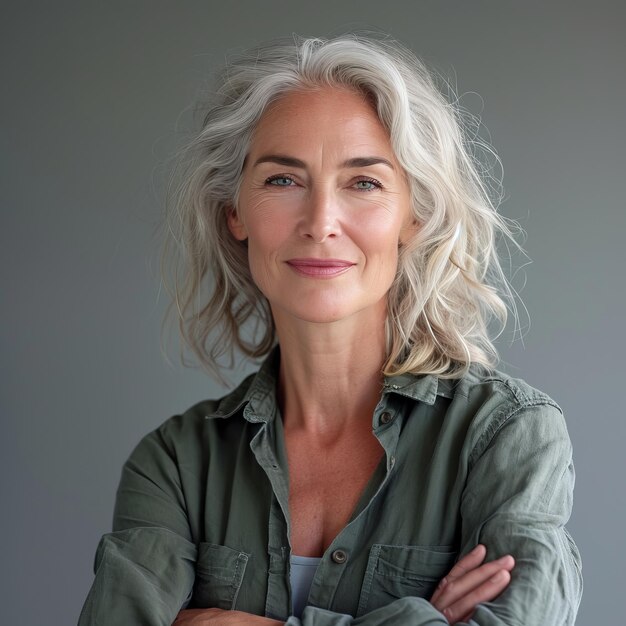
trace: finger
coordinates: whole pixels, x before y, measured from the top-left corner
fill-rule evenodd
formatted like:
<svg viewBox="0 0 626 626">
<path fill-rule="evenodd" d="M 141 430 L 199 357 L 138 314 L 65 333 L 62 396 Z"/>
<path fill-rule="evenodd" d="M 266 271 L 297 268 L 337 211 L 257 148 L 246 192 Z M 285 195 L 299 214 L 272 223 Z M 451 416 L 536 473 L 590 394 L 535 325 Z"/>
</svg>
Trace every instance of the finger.
<svg viewBox="0 0 626 626">
<path fill-rule="evenodd" d="M 507 555 L 497 560 L 482 564 L 482 565 L 453 580 L 448 580 L 446 584 L 442 587 L 438 596 L 432 604 L 440 610 L 447 607 L 456 602 L 497 574 L 499 570 L 509 571 L 513 569 L 515 562 L 511 555 Z"/>
<path fill-rule="evenodd" d="M 501 569 L 493 576 L 452 604 L 444 608 L 442 612 L 450 624 L 455 624 L 468 614 L 473 612 L 476 606 L 481 603 L 492 600 L 500 594 L 509 584 L 511 577 L 509 570 Z"/>
<path fill-rule="evenodd" d="M 442 593 L 445 587 L 450 581 L 455 579 L 467 572 L 476 568 L 482 563 L 486 555 L 486 549 L 484 545 L 478 544 L 475 548 L 457 562 L 447 575 L 442 579 L 430 600 L 430 602 L 434 604 Z"/>
<path fill-rule="evenodd" d="M 454 579 L 465 574 L 466 572 L 476 568 L 483 562 L 486 555 L 486 547 L 482 544 L 478 544 L 475 548 L 457 562 L 446 577 L 449 579 Z"/>
</svg>

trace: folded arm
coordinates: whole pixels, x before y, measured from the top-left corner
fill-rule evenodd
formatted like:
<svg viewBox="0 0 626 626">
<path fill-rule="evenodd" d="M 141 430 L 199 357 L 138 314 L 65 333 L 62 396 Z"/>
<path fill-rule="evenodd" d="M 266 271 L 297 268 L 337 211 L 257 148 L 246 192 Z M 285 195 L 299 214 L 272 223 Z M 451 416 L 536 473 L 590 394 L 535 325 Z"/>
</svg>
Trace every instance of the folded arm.
<svg viewBox="0 0 626 626">
<path fill-rule="evenodd" d="M 507 626 L 539 623 L 568 626 L 574 623 L 582 589 L 579 554 L 564 527 L 570 513 L 574 477 L 569 439 L 559 408 L 545 402 L 498 414 L 473 448 L 461 507 L 463 556 L 480 543 L 487 547 L 487 562 L 511 554 L 516 562 L 503 592 L 489 601 L 480 601 L 473 614 L 462 616 L 471 626 Z M 125 466 L 117 496 L 114 532 L 104 536 L 96 554 L 96 577 L 80 617 L 79 625 L 149 624 L 170 626 L 191 596 L 195 575 L 196 547 L 192 540 L 176 464 L 158 430 L 142 440 Z M 340 626 L 346 624 L 377 626 L 405 623 L 419 626 L 448 625 L 441 594 L 431 602 L 423 598 L 405 597 L 357 618 L 307 606 L 301 619 L 290 617 L 286 626 Z M 231 612 L 230 619 L 236 618 L 238 612 Z M 190 612 L 180 617 L 192 617 Z"/>
<path fill-rule="evenodd" d="M 112 533 L 105 534 L 99 543 L 94 564 L 95 578 L 80 615 L 78 626 L 130 626 L 136 624 L 148 624 L 156 626 L 171 626 L 181 608 L 189 600 L 194 581 L 197 549 L 191 539 L 182 491 L 177 479 L 176 461 L 167 451 L 158 430 L 146 436 L 135 449 L 123 469 L 117 496 Z"/>
</svg>

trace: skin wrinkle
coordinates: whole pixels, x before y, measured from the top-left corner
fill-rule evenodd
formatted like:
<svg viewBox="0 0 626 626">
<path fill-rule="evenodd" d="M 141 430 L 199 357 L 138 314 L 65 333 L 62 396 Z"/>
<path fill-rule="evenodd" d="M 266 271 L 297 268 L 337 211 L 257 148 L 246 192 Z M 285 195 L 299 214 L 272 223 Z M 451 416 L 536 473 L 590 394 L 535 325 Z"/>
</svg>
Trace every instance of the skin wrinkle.
<svg viewBox="0 0 626 626">
<path fill-rule="evenodd" d="M 256 167 L 261 164 L 266 163 L 273 163 L 301 169 L 307 169 L 307 165 L 305 161 L 298 159 L 287 154 L 269 154 L 261 156 L 257 159 L 252 167 Z M 359 168 L 366 167 L 378 164 L 385 165 L 394 171 L 396 169 L 393 163 L 382 157 L 374 156 L 368 157 L 357 157 L 351 158 L 341 163 L 339 167 L 343 169 L 352 168 Z"/>
</svg>

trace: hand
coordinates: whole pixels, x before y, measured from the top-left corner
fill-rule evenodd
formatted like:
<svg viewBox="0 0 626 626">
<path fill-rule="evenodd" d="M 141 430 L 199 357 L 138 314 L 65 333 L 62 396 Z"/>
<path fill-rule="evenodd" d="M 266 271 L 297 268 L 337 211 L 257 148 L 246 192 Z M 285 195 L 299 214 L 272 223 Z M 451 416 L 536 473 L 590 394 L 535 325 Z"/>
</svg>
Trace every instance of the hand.
<svg viewBox="0 0 626 626">
<path fill-rule="evenodd" d="M 431 604 L 443 613 L 450 625 L 463 621 L 468 621 L 479 603 L 493 600 L 507 587 L 510 581 L 510 572 L 516 563 L 510 554 L 494 561 L 483 563 L 486 553 L 485 545 L 480 544 L 463 557 L 441 581 L 430 600 Z"/>
<path fill-rule="evenodd" d="M 283 622 L 260 616 L 254 615 L 240 611 L 232 611 L 215 608 L 209 608 L 207 609 L 189 609 L 180 611 L 173 625 L 171 626 L 245 626 L 249 625 L 254 626 L 284 626 Z"/>
</svg>

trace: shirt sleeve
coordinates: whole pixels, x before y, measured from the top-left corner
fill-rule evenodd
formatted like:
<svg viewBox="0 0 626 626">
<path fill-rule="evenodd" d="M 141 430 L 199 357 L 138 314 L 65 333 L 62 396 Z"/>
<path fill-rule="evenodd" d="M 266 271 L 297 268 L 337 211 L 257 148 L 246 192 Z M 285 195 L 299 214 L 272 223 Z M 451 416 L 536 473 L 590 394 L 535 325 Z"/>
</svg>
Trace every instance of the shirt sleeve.
<svg viewBox="0 0 626 626">
<path fill-rule="evenodd" d="M 168 448 L 161 428 L 146 436 L 135 449 L 124 466 L 117 494 L 112 532 L 103 536 L 98 546 L 94 566 L 95 578 L 79 618 L 79 626 L 128 626 L 141 624 L 147 626 L 171 626 L 177 614 L 190 598 L 195 575 L 196 547 L 191 539 L 178 472 L 178 466 L 174 455 Z"/>
<path fill-rule="evenodd" d="M 291 616 L 284 626 L 396 626 L 400 624 L 409 624 L 413 626 L 448 626 L 448 620 L 427 601 L 422 598 L 412 597 L 406 597 L 394 601 L 387 605 L 356 618 L 349 615 L 336 613 L 315 607 L 305 607 L 301 619 Z"/>
<path fill-rule="evenodd" d="M 582 593 L 581 559 L 578 551 L 565 526 L 571 512 L 574 486 L 574 473 L 571 444 L 562 414 L 557 405 L 547 402 L 512 407 L 498 411 L 478 443 L 470 460 L 470 468 L 461 508 L 463 528 L 463 553 L 467 553 L 480 542 L 487 547 L 487 561 L 512 553 L 516 561 L 510 584 L 494 602 L 479 605 L 470 624 L 501 626 L 512 624 L 545 624 L 568 626 L 574 624 Z"/>
<path fill-rule="evenodd" d="M 564 526 L 571 512 L 574 481 L 571 445 L 560 409 L 551 403 L 543 402 L 532 405 L 502 406 L 488 420 L 489 425 L 479 439 L 470 458 L 469 472 L 461 506 L 463 545 L 463 555 L 480 543 L 486 544 L 488 562 L 510 553 L 517 559 L 509 587 L 492 602 L 479 604 L 468 626 L 509 626 L 527 624 L 549 624 L 553 626 L 570 626 L 574 624 L 582 592 L 581 561 L 576 547 Z M 311 607 L 305 608 L 301 620 L 291 616 L 286 624 L 290 626 L 380 626 L 404 623 L 416 626 L 447 625 L 445 617 L 423 598 L 407 597 L 357 618 Z"/>
</svg>

